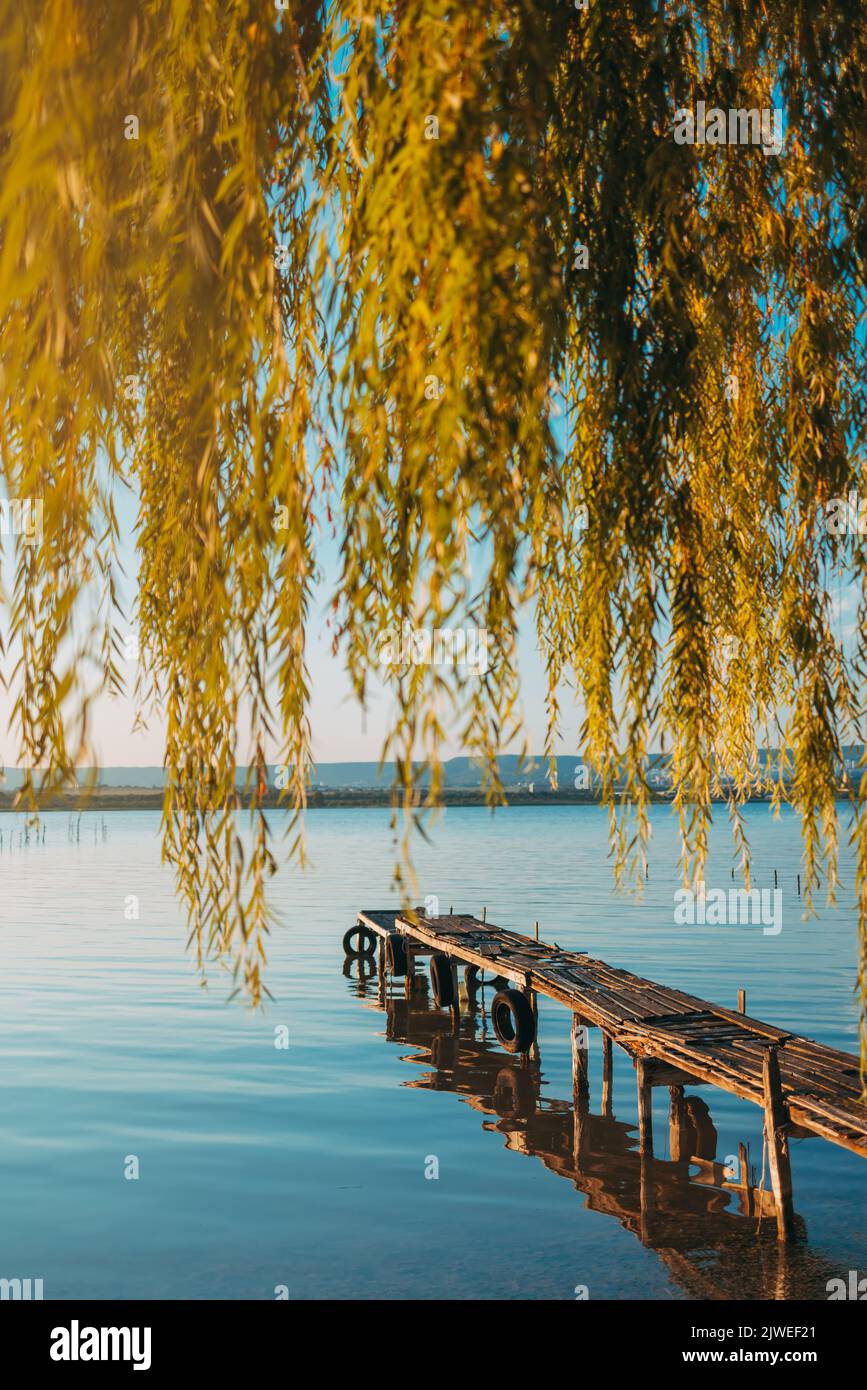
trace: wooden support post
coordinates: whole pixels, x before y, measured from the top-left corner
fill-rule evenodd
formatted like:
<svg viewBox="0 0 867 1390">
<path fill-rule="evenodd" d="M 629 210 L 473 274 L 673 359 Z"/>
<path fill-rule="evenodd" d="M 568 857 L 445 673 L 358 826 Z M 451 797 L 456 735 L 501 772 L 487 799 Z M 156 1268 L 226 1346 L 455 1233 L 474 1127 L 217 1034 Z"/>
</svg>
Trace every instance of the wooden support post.
<svg viewBox="0 0 867 1390">
<path fill-rule="evenodd" d="M 583 1144 L 589 1107 L 588 1057 L 583 1035 L 581 1019 L 577 1013 L 573 1013 L 571 1034 L 573 1073 L 573 1154 L 576 1170 L 580 1171 L 581 1165 Z"/>
<path fill-rule="evenodd" d="M 385 938 L 381 936 L 378 939 L 378 995 L 380 1006 L 384 1005 L 386 997 L 387 986 L 386 977 L 386 947 Z"/>
<path fill-rule="evenodd" d="M 672 1162 L 679 1162 L 688 1161 L 692 1155 L 688 1151 L 690 1147 L 684 1122 L 685 1118 L 684 1105 L 684 1089 L 682 1085 L 670 1085 L 669 1090 L 670 1097 L 669 1136 L 669 1151 Z"/>
<path fill-rule="evenodd" d="M 636 1067 L 638 1098 L 640 1153 L 652 1155 L 653 1151 L 652 1118 L 652 1093 L 649 1064 L 644 1058 L 638 1057 L 636 1061 Z"/>
<path fill-rule="evenodd" d="M 534 1022 L 534 1039 L 529 1056 L 537 1063 L 540 1059 L 540 1053 L 538 1039 L 538 999 L 536 991 L 527 986 L 524 990 L 533 1012 Z"/>
<path fill-rule="evenodd" d="M 406 969 L 404 991 L 407 1001 L 411 998 L 414 986 L 414 960 L 413 947 L 410 941 L 405 938 L 405 947 Z"/>
<path fill-rule="evenodd" d="M 794 1218 L 791 1175 L 788 1140 L 784 1127 L 787 1119 L 782 1092 L 777 1045 L 766 1048 L 763 1059 L 763 1073 L 765 1128 L 765 1137 L 768 1149 L 770 1173 L 776 1208 L 778 1240 L 791 1241 L 794 1235 Z"/>
<path fill-rule="evenodd" d="M 482 922 L 486 924 L 486 905 L 482 910 Z"/>
<path fill-rule="evenodd" d="M 539 922 L 537 918 L 534 925 L 534 929 L 535 941 L 538 942 L 539 940 Z"/>
<path fill-rule="evenodd" d="M 739 989 L 738 994 L 738 1012 L 742 1014 L 746 1014 L 746 995 L 744 989 Z"/>
<path fill-rule="evenodd" d="M 611 1117 L 613 1110 L 613 1056 L 612 1040 L 609 1034 L 603 1032 L 602 1036 L 603 1050 L 602 1112 L 604 1116 Z"/>
<path fill-rule="evenodd" d="M 573 1072 L 573 1100 L 576 1105 L 580 1102 L 587 1104 L 589 1097 L 588 1053 L 584 1036 L 584 1032 L 580 1017 L 576 1012 L 572 1014 L 572 1050 Z"/>
</svg>

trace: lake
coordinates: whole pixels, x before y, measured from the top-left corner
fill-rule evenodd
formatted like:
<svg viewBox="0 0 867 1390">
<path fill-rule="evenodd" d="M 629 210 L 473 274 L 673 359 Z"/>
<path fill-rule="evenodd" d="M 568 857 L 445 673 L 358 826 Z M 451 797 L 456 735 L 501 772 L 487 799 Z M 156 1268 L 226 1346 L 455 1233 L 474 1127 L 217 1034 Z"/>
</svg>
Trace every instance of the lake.
<svg viewBox="0 0 867 1390">
<path fill-rule="evenodd" d="M 681 1299 L 693 1297 L 826 1297 L 827 1280 L 867 1269 L 867 1162 L 817 1138 L 792 1143 L 794 1195 L 801 1240 L 781 1257 L 767 1217 L 758 1232 L 735 1198 L 668 1154 L 668 1089 L 653 1090 L 656 1157 L 648 1175 L 655 1214 L 642 1222 L 635 1077 L 629 1057 L 615 1047 L 613 1116 L 594 1123 L 580 1173 L 571 1161 L 571 1055 L 568 1011 L 540 1000 L 539 1063 L 522 1068 L 498 1046 L 482 1009 L 462 1011 L 458 1032 L 422 988 L 407 1002 L 401 981 L 386 991 L 369 967 L 345 964 L 341 940 L 359 908 L 398 906 L 392 883 L 394 852 L 387 811 L 324 809 L 307 814 L 308 871 L 281 868 L 270 889 L 283 922 L 271 933 L 266 981 L 274 997 L 259 1014 L 228 996 L 231 982 L 218 969 L 200 986 L 168 869 L 161 865 L 157 812 L 85 813 L 73 844 L 66 813 L 46 813 L 44 841 L 21 844 L 20 820 L 1 814 L 0 999 L 0 1207 L 3 1242 L 0 1278 L 42 1278 L 45 1298 L 424 1299 Z M 855 1053 L 857 939 L 851 859 L 844 860 L 840 904 L 804 923 L 796 890 L 801 847 L 795 817 L 754 804 L 746 809 L 757 887 L 782 891 L 782 930 L 770 935 L 757 925 L 691 926 L 674 923 L 678 829 L 668 806 L 653 806 L 649 874 L 641 902 L 615 892 L 607 852 L 607 817 L 597 806 L 450 808 L 415 851 L 419 893 L 519 932 L 540 921 L 540 936 L 733 1008 L 743 987 L 750 1014 Z M 755 1185 L 762 1179 L 762 1117 L 759 1108 L 705 1086 L 686 1091 L 704 1101 L 719 1163 L 746 1147 Z M 733 852 L 724 809 L 712 831 L 707 885 L 730 888 Z M 591 1113 L 600 1112 L 601 1046 L 590 1032 Z M 139 920 L 125 920 L 130 894 L 139 900 Z M 270 815 L 278 842 L 283 816 Z"/>
</svg>

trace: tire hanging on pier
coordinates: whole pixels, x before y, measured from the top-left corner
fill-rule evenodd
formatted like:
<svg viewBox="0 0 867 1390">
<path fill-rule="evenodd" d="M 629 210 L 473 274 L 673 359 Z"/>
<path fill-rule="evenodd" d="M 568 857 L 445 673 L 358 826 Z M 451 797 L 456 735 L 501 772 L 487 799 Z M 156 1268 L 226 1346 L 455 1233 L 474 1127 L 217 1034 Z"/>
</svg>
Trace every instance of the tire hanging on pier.
<svg viewBox="0 0 867 1390">
<path fill-rule="evenodd" d="M 387 968 L 393 976 L 405 976 L 407 969 L 407 959 L 405 938 L 397 933 L 390 933 L 386 939 L 386 960 Z"/>
<path fill-rule="evenodd" d="M 447 955 L 439 953 L 432 956 L 430 963 L 430 975 L 434 1001 L 436 1008 L 444 1008 L 454 1006 L 454 984 L 451 960 Z"/>
<path fill-rule="evenodd" d="M 536 1030 L 535 1016 L 530 1002 L 525 994 L 515 989 L 506 989 L 497 993 L 492 1001 L 490 1015 L 493 1028 L 498 1040 L 505 1050 L 510 1053 L 527 1053 L 535 1041 Z"/>
<path fill-rule="evenodd" d="M 355 958 L 364 957 L 372 957 L 375 952 L 377 940 L 376 935 L 368 928 L 357 924 L 344 934 L 342 945 L 347 956 Z M 358 946 L 352 944 L 357 938 Z"/>
</svg>

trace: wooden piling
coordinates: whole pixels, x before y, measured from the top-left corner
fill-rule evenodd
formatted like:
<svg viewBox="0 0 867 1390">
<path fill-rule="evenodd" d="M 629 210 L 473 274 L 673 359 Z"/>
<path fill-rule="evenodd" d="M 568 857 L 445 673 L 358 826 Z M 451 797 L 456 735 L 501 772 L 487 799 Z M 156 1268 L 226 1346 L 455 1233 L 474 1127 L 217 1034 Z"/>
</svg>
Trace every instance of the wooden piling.
<svg viewBox="0 0 867 1390">
<path fill-rule="evenodd" d="M 646 1059 L 639 1069 L 645 1147 L 649 1141 L 650 1085 L 710 1084 L 766 1110 L 773 1098 L 753 1060 L 770 1044 L 781 1047 L 778 1065 L 785 1091 L 782 1119 L 772 1125 L 782 1221 L 786 1219 L 787 1147 L 778 1140 L 813 1134 L 867 1158 L 867 1108 L 862 1101 L 857 1057 L 746 1016 L 746 991 L 737 1011 L 612 967 L 582 951 L 571 951 L 484 923 L 466 913 L 433 919 L 384 909 L 359 911 L 357 923 L 376 935 L 388 937 L 396 930 L 408 947 L 410 977 L 415 957 L 441 952 L 492 977 L 560 1003 L 585 1023 L 601 1029 L 606 1057 L 614 1040 L 630 1057 Z M 587 1070 L 579 1047 L 576 1062 L 576 1095 L 582 1096 Z M 603 1060 L 603 1103 L 610 1098 L 611 1072 Z M 820 1094 L 811 1079 L 815 1072 L 823 1077 Z M 776 1197 L 768 1192 L 767 1205 L 776 1208 Z"/>
<path fill-rule="evenodd" d="M 404 982 L 404 994 L 406 999 L 410 1000 L 414 986 L 414 955 L 413 944 L 406 939 L 404 943 L 405 951 L 406 970 Z"/>
<path fill-rule="evenodd" d="M 529 1054 L 535 1063 L 540 1060 L 540 1053 L 538 1037 L 538 996 L 536 991 L 528 987 L 525 990 L 533 1012 L 534 1022 L 534 1040 Z"/>
<path fill-rule="evenodd" d="M 673 1085 L 669 1087 L 670 1101 L 669 1128 L 669 1148 L 670 1158 L 672 1162 L 688 1161 L 692 1156 L 688 1150 L 690 1146 L 686 1139 L 687 1130 L 684 1122 L 685 1118 L 684 1107 L 684 1089 L 682 1085 Z"/>
<path fill-rule="evenodd" d="M 589 1081 L 588 1052 L 582 1036 L 582 1024 L 580 1016 L 573 1012 L 571 1037 L 572 1041 L 573 1087 L 573 1096 L 576 1106 L 580 1101 L 586 1104 L 589 1099 Z"/>
<path fill-rule="evenodd" d="M 408 971 L 404 979 L 404 996 L 407 1001 L 410 1000 L 413 989 L 413 978 Z"/>
<path fill-rule="evenodd" d="M 738 989 L 738 1011 L 741 1015 L 746 1013 L 746 995 L 744 989 Z"/>
<path fill-rule="evenodd" d="M 640 1153 L 652 1155 L 653 1151 L 652 1118 L 652 1090 L 650 1078 L 650 1064 L 642 1057 L 637 1057 L 636 1062 L 636 1068 L 638 1099 L 639 1125 L 639 1139 Z"/>
<path fill-rule="evenodd" d="M 785 1129 L 787 1119 L 782 1090 L 777 1045 L 766 1047 L 763 1058 L 763 1076 L 765 1127 L 765 1138 L 767 1146 L 772 1187 L 776 1208 L 778 1241 L 790 1241 L 794 1234 L 794 1218 L 788 1138 Z"/>
<path fill-rule="evenodd" d="M 384 936 L 378 937 L 378 996 L 381 1008 L 384 1006 L 387 994 L 386 961 L 386 940 Z"/>
<path fill-rule="evenodd" d="M 602 1032 L 603 1056 L 602 1104 L 602 1115 L 609 1117 L 613 1114 L 613 1056 L 612 1039 L 608 1033 Z"/>
<path fill-rule="evenodd" d="M 573 1160 L 578 1170 L 581 1166 L 583 1144 L 589 1110 L 589 1086 L 587 1049 L 583 1044 L 581 1031 L 582 1025 L 580 1016 L 573 1012 L 571 1030 L 573 1077 Z"/>
</svg>

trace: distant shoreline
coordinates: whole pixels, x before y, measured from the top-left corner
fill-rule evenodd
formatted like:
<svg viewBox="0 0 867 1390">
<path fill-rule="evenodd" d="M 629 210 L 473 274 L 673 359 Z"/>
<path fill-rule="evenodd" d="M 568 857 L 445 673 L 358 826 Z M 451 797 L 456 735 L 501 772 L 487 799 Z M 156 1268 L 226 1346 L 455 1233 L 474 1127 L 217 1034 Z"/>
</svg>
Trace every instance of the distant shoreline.
<svg viewBox="0 0 867 1390">
<path fill-rule="evenodd" d="M 121 810 L 162 810 L 164 793 L 161 788 L 126 788 L 108 787 L 95 789 L 89 793 L 73 792 L 57 794 L 45 800 L 40 809 L 47 811 L 65 811 L 69 813 L 102 812 Z M 335 789 L 309 791 L 307 808 L 361 809 L 388 808 L 393 804 L 391 789 Z M 601 805 L 601 798 L 589 791 L 562 790 L 529 792 L 525 789 L 506 790 L 507 806 Z M 437 801 L 437 807 L 462 806 L 487 807 L 484 796 L 479 790 L 444 788 Z M 276 790 L 269 788 L 260 804 L 267 809 L 291 809 Z M 25 806 L 15 805 L 17 792 L 0 792 L 0 811 L 10 812 L 26 810 Z M 650 800 L 656 804 L 671 804 L 671 797 L 652 792 Z M 239 792 L 239 806 L 249 806 L 250 796 Z M 748 799 L 764 804 L 770 800 L 769 796 L 755 796 Z M 417 804 L 422 805 L 424 800 L 420 794 Z M 718 804 L 725 804 L 724 798 L 717 798 Z"/>
</svg>

